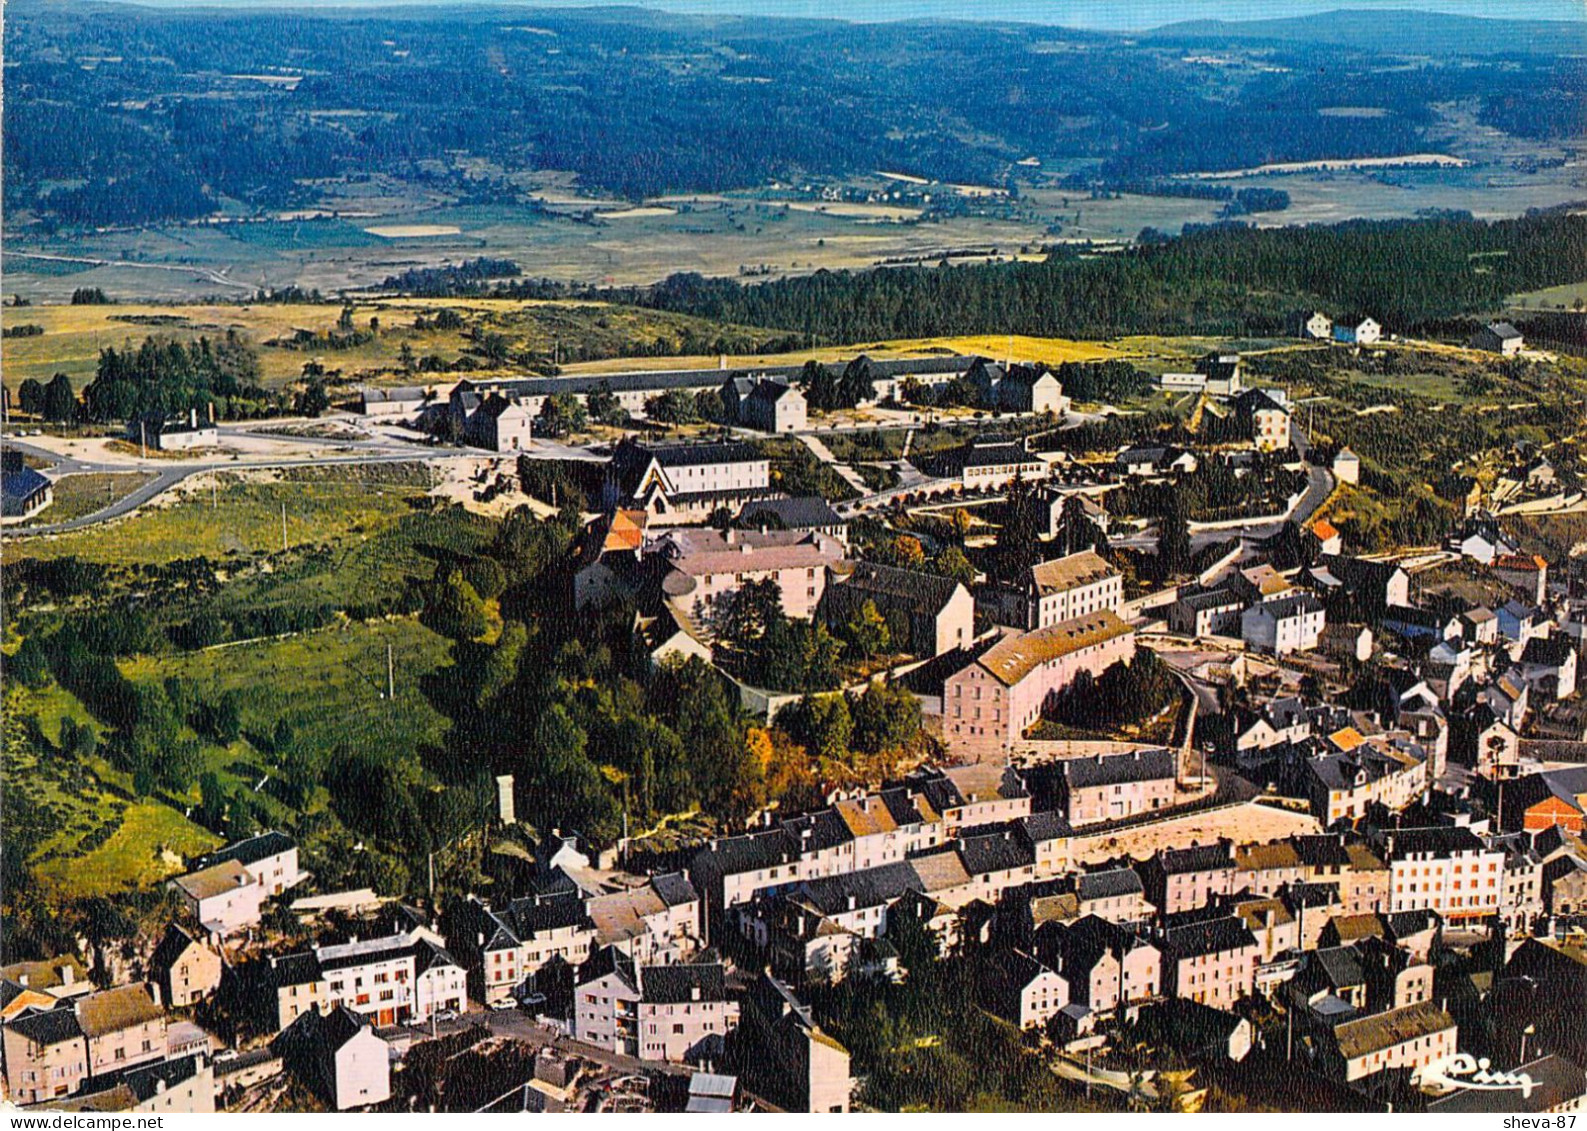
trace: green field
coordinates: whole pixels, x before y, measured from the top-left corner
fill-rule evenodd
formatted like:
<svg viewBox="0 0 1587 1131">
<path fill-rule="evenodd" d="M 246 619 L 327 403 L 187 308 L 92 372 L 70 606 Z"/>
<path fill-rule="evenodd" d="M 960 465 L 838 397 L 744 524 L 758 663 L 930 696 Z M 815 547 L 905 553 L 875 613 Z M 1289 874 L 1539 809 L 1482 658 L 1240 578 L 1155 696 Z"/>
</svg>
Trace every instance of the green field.
<svg viewBox="0 0 1587 1131">
<path fill-rule="evenodd" d="M 422 497 L 424 470 L 413 465 L 385 465 L 346 472 L 322 470 L 314 477 L 268 482 L 246 481 L 220 472 L 220 489 L 213 497 L 208 490 L 192 489 L 168 495 L 126 519 L 62 535 L 7 540 L 7 558 L 77 556 L 91 561 L 123 565 L 157 564 L 202 556 L 218 560 L 282 550 L 282 507 L 286 510 L 287 548 L 334 544 L 367 538 L 412 511 L 411 501 Z"/>
<path fill-rule="evenodd" d="M 233 690 L 243 695 L 243 739 L 229 748 L 207 747 L 209 766 L 252 789 L 259 774 L 275 769 L 270 753 L 257 749 L 252 739 L 273 734 L 284 719 L 294 734 L 292 750 L 318 757 L 343 747 L 383 751 L 394 763 L 414 756 L 422 747 L 439 743 L 448 724 L 420 692 L 421 679 L 449 662 L 447 641 L 407 617 L 382 621 L 346 624 L 280 639 L 228 644 L 207 650 L 126 660 L 120 666 L 129 679 L 141 683 L 176 676 L 192 680 L 206 702 Z M 396 698 L 386 699 L 388 645 L 395 677 Z"/>
<path fill-rule="evenodd" d="M 103 732 L 79 700 L 53 684 L 37 692 L 14 683 L 6 688 L 4 715 L 5 746 L 4 781 L 12 821 L 25 821 L 38 829 L 31 861 L 43 885 L 71 896 L 90 896 L 142 888 L 180 870 L 181 858 L 216 846 L 218 839 L 169 806 L 156 801 L 132 799 L 114 773 L 101 775 L 94 767 L 103 761 L 95 756 L 86 766 L 54 751 L 65 718 Z"/>
<path fill-rule="evenodd" d="M 140 472 L 121 473 L 81 473 L 64 476 L 55 482 L 51 506 L 12 529 L 24 530 L 31 526 L 59 523 L 96 512 L 130 493 L 153 477 L 152 473 Z"/>
</svg>

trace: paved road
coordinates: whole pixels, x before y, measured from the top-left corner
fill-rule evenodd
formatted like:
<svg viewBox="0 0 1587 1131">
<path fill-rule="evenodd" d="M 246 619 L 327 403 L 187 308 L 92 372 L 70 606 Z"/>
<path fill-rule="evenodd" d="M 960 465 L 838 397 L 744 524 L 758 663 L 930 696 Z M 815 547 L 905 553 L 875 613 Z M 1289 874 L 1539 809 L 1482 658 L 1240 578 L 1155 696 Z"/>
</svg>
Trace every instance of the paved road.
<svg viewBox="0 0 1587 1131">
<path fill-rule="evenodd" d="M 479 451 L 468 449 L 423 449 L 410 451 L 381 451 L 345 456 L 292 458 L 256 461 L 214 460 L 161 469 L 150 481 L 98 511 L 58 523 L 15 528 L 7 533 L 17 537 L 65 533 L 80 529 L 127 514 L 193 475 L 208 471 L 262 469 L 435 461 L 481 455 Z M 42 449 L 26 449 L 45 457 L 59 460 L 53 471 L 57 476 L 85 472 L 128 472 L 150 469 L 146 464 L 109 464 L 60 458 Z"/>
<path fill-rule="evenodd" d="M 1308 485 L 1287 519 L 1278 521 L 1257 521 L 1239 526 L 1194 532 L 1189 540 L 1193 551 L 1237 537 L 1250 541 L 1259 541 L 1276 535 L 1287 520 L 1302 526 L 1306 525 L 1332 493 L 1335 484 L 1332 473 L 1323 466 L 1308 466 Z M 1142 532 L 1110 539 L 1110 544 L 1116 547 L 1155 551 L 1159 534 L 1154 527 Z"/>
</svg>

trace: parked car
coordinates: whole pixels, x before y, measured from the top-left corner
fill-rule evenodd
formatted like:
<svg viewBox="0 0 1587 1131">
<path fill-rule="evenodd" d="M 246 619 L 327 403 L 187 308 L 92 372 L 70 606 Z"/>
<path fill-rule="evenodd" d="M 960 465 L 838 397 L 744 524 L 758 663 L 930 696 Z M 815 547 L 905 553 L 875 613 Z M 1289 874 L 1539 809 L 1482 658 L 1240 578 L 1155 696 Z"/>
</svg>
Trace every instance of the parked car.
<svg viewBox="0 0 1587 1131">
<path fill-rule="evenodd" d="M 515 1009 L 518 1003 L 513 1000 L 508 998 L 490 1004 L 489 1007 L 492 1011 L 503 1011 Z"/>
</svg>

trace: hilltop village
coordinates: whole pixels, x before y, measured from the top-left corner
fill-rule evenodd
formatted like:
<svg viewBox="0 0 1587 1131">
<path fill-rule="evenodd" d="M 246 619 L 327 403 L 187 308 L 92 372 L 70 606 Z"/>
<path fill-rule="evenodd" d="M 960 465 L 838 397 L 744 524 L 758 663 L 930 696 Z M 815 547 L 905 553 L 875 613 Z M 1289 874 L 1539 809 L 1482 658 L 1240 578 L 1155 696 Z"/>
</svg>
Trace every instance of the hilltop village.
<svg viewBox="0 0 1587 1131">
<path fill-rule="evenodd" d="M 846 775 L 760 801 L 692 836 L 652 836 L 547 822 L 562 800 L 511 772 L 497 774 L 475 887 L 430 881 L 421 894 L 322 883 L 291 832 L 267 828 L 182 860 L 160 884 L 162 929 L 0 969 L 6 1098 L 59 1110 L 850 1111 L 910 1097 L 909 1082 L 883 1072 L 889 1044 L 908 1040 L 926 1057 L 963 1023 L 1039 1096 L 1087 1109 L 1567 1110 L 1587 1092 L 1579 1003 L 1586 978 L 1587 568 L 1523 548 L 1512 517 L 1580 504 L 1579 473 L 1533 443 L 1517 442 L 1426 545 L 1352 545 L 1336 501 L 1381 470 L 1345 444 L 1313 440 L 1308 406 L 1234 350 L 1216 350 L 1160 375 L 957 354 L 893 360 L 371 386 L 332 414 L 381 457 L 438 444 L 487 460 L 475 497 L 519 491 L 539 520 L 577 524 L 544 576 L 573 618 L 627 626 L 643 670 L 714 679 L 768 742 L 876 755 Z M 222 450 L 240 434 L 197 411 L 132 420 L 122 442 L 173 453 Z M 1378 322 L 1303 311 L 1290 330 L 1305 347 L 1354 353 L 1388 346 Z M 1140 428 L 1096 391 L 1104 377 L 1194 407 L 1189 428 Z M 1484 1107 L 1443 1075 L 1456 1052 L 1479 1056 L 1537 1083 Z M 5 472 L 7 515 L 46 516 L 54 480 L 11 454 Z M 1468 344 L 1482 365 L 1524 352 L 1514 328 L 1493 323 Z M 450 578 L 448 616 L 467 621 L 483 587 Z M 890 1036 L 867 1001 L 899 1020 Z"/>
</svg>

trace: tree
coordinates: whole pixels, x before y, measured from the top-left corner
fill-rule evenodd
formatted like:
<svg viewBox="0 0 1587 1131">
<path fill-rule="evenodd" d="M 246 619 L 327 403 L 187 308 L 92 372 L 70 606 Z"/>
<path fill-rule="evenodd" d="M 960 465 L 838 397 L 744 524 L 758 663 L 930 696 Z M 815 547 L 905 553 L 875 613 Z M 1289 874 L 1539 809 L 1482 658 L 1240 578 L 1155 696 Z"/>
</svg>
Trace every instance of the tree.
<svg viewBox="0 0 1587 1131">
<path fill-rule="evenodd" d="M 1190 569 L 1192 554 L 1188 522 L 1179 492 L 1170 492 L 1167 508 L 1160 521 L 1160 532 L 1158 544 L 1158 564 L 1165 578 L 1181 574 Z"/>
<path fill-rule="evenodd" d="M 27 378 L 18 387 L 18 408 L 24 413 L 36 416 L 43 416 L 45 407 L 45 385 L 35 378 Z"/>
<path fill-rule="evenodd" d="M 846 367 L 837 387 L 838 399 L 842 407 L 850 408 L 876 399 L 874 379 L 869 359 L 862 356 L 852 360 Z"/>
<path fill-rule="evenodd" d="M 410 343 L 406 340 L 401 343 L 398 354 L 399 363 L 405 373 L 412 373 L 417 365 L 414 351 Z"/>
<path fill-rule="evenodd" d="M 836 379 L 829 368 L 817 361 L 811 360 L 806 362 L 800 373 L 799 383 L 802 387 L 808 404 L 810 408 L 824 411 L 839 407 L 839 395 Z"/>
<path fill-rule="evenodd" d="M 616 426 L 627 424 L 629 414 L 623 409 L 608 383 L 603 383 L 601 387 L 587 396 L 586 403 L 587 411 L 590 417 L 600 423 Z"/>
<path fill-rule="evenodd" d="M 849 742 L 853 728 L 847 697 L 839 694 L 816 696 L 808 695 L 785 708 L 777 716 L 777 724 L 789 733 L 792 738 L 818 758 L 841 762 L 849 759 Z"/>
<path fill-rule="evenodd" d="M 748 650 L 765 635 L 768 629 L 782 617 L 782 598 L 780 586 L 774 579 L 747 582 L 737 590 L 726 595 L 717 602 L 713 614 L 713 625 L 719 638 L 736 648 Z"/>
<path fill-rule="evenodd" d="M 853 698 L 850 709 L 852 721 L 852 745 L 855 750 L 871 755 L 902 750 L 912 744 L 921 732 L 922 712 L 919 700 L 901 685 L 874 679 L 861 694 Z"/>
<path fill-rule="evenodd" d="M 891 642 L 891 636 L 887 623 L 872 600 L 866 600 L 844 626 L 843 635 L 852 651 L 867 662 L 887 649 Z"/>
<path fill-rule="evenodd" d="M 440 634 L 459 640 L 474 640 L 483 635 L 489 626 L 483 602 L 474 587 L 465 580 L 461 570 L 453 569 L 430 588 L 422 618 L 427 627 Z"/>
<path fill-rule="evenodd" d="M 476 345 L 485 360 L 493 366 L 499 366 L 508 362 L 510 345 L 507 338 L 499 332 L 487 331 L 476 335 Z"/>
<path fill-rule="evenodd" d="M 318 417 L 330 407 L 330 400 L 323 380 L 317 378 L 309 381 L 302 392 L 297 395 L 296 410 L 301 416 Z"/>
<path fill-rule="evenodd" d="M 66 423 L 77 419 L 78 403 L 70 378 L 64 373 L 56 373 L 48 385 L 44 394 L 43 415 L 49 420 L 60 423 Z"/>
<path fill-rule="evenodd" d="M 1040 504 L 1028 482 L 1022 477 L 1017 477 L 1011 485 L 1006 498 L 1004 523 L 999 531 L 996 544 L 996 567 L 1003 580 L 1013 582 L 1041 560 L 1040 534 L 1043 526 L 1040 516 Z"/>
<path fill-rule="evenodd" d="M 563 392 L 546 397 L 536 421 L 535 429 L 539 434 L 552 438 L 561 438 L 588 426 L 588 414 L 586 408 L 573 394 Z"/>
<path fill-rule="evenodd" d="M 354 307 L 350 304 L 344 304 L 339 314 L 337 324 L 338 329 L 345 331 L 351 331 L 354 327 Z"/>
<path fill-rule="evenodd" d="M 962 549 L 956 546 L 947 546 L 937 554 L 932 563 L 932 570 L 939 575 L 950 578 L 968 587 L 974 583 L 977 571 Z"/>
<path fill-rule="evenodd" d="M 645 406 L 647 415 L 657 421 L 669 424 L 684 424 L 697 422 L 700 418 L 696 398 L 686 390 L 674 389 L 647 399 Z"/>
</svg>

